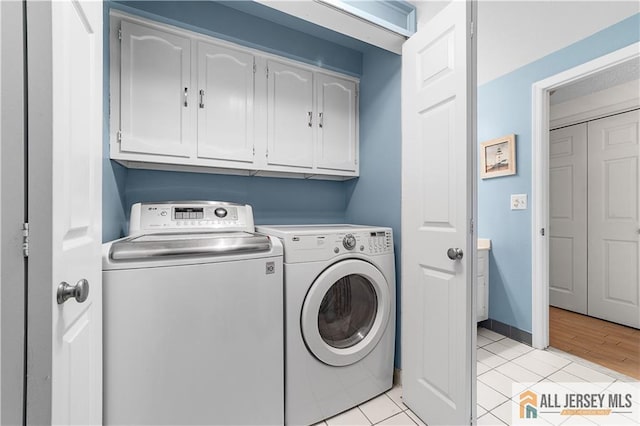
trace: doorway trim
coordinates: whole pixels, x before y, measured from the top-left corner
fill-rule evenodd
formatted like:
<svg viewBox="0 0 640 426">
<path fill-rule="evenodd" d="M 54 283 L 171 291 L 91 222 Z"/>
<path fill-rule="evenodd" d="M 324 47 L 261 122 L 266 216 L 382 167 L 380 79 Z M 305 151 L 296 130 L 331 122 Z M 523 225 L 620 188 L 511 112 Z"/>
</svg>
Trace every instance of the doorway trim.
<svg viewBox="0 0 640 426">
<path fill-rule="evenodd" d="M 532 346 L 539 349 L 543 349 L 549 346 L 549 244 L 548 235 L 549 213 L 549 112 L 550 108 L 549 101 L 550 92 L 559 87 L 576 81 L 612 67 L 631 59 L 640 57 L 640 41 L 628 46 L 534 83 L 532 87 L 532 204 L 533 208 L 532 233 Z"/>
</svg>

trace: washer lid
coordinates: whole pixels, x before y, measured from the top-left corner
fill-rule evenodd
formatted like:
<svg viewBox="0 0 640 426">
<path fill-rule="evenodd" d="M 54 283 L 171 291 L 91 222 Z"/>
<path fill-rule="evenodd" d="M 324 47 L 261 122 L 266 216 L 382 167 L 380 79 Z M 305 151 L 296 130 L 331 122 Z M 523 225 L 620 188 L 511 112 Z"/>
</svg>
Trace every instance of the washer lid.
<svg viewBox="0 0 640 426">
<path fill-rule="evenodd" d="M 271 250 L 271 242 L 269 237 L 252 233 L 238 232 L 209 232 L 211 233 L 149 234 L 128 238 L 115 243 L 110 248 L 109 257 L 115 261 L 150 260 L 162 258 L 181 256 L 214 256 L 230 254 L 263 252 Z"/>
</svg>

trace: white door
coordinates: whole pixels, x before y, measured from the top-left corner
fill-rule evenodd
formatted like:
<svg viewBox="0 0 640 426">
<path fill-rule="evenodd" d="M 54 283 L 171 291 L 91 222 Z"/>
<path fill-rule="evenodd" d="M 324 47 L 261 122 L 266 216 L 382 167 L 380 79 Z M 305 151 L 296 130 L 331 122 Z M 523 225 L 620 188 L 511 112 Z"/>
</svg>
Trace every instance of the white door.
<svg viewBox="0 0 640 426">
<path fill-rule="evenodd" d="M 589 315 L 634 327 L 640 328 L 640 252 L 639 248 L 640 232 L 639 136 L 640 110 L 589 122 L 588 127 L 588 201 L 589 205 L 588 212 L 589 231 L 588 238 L 588 309 Z"/>
<path fill-rule="evenodd" d="M 254 156 L 254 55 L 199 41 L 198 46 L 198 122 L 197 149 L 198 157 L 252 164 Z"/>
<path fill-rule="evenodd" d="M 586 123 L 550 131 L 549 150 L 550 163 L 549 178 L 550 223 L 549 234 L 549 299 L 550 305 L 587 315 L 587 131 Z"/>
<path fill-rule="evenodd" d="M 475 406 L 475 310 L 473 280 L 475 241 L 470 225 L 473 214 L 473 190 L 475 183 L 475 41 L 471 36 L 474 3 L 454 1 L 450 3 L 404 44 L 402 59 L 402 118 L 403 122 L 402 177 L 402 364 L 404 401 L 426 424 L 470 424 Z"/>
<path fill-rule="evenodd" d="M 355 82 L 319 73 L 316 73 L 317 115 L 317 126 L 318 132 L 316 162 L 316 166 L 321 169 L 356 171 L 356 140 L 357 136 L 356 95 L 356 86 Z"/>
<path fill-rule="evenodd" d="M 190 116 L 195 96 L 190 92 L 191 88 L 191 40 L 183 37 L 123 20 L 121 24 L 121 92 L 120 129 L 121 133 L 120 150 L 124 152 L 143 153 L 187 157 L 192 149 L 190 131 L 191 127 Z"/>
<path fill-rule="evenodd" d="M 29 306 L 39 310 L 29 313 L 29 344 L 27 422 L 62 425 L 79 424 L 102 424 L 102 322 L 101 243 L 102 86 L 103 8 L 101 1 L 65 1 L 27 2 L 29 135 L 29 152 L 38 154 L 29 156 L 29 213 L 31 246 L 29 257 Z M 64 281 L 71 287 L 65 293 L 59 290 Z M 56 298 L 65 294 L 71 297 L 63 303 Z"/>
<path fill-rule="evenodd" d="M 273 61 L 268 61 L 268 103 L 267 107 L 268 123 L 268 144 L 267 163 L 271 165 L 311 168 L 313 164 L 313 73 L 309 71 Z"/>
</svg>

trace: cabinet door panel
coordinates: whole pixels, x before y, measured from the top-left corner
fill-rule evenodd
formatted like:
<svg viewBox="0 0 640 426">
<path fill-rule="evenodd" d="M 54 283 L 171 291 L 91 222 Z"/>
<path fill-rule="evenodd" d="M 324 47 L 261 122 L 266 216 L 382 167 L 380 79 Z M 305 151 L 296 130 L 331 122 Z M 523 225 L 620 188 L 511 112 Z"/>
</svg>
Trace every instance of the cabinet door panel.
<svg viewBox="0 0 640 426">
<path fill-rule="evenodd" d="M 121 66 L 121 151 L 176 156 L 189 156 L 190 147 L 189 116 L 190 106 L 186 94 L 190 86 L 190 39 L 125 21 L 122 21 Z"/>
<path fill-rule="evenodd" d="M 312 72 L 269 60 L 268 65 L 269 72 L 268 79 L 268 104 L 267 108 L 268 122 L 268 153 L 267 164 L 272 165 L 287 166 L 312 169 L 313 163 L 313 130 L 312 123 L 313 76 Z"/>
<path fill-rule="evenodd" d="M 198 46 L 198 86 L 199 94 L 198 123 L 198 157 L 221 160 L 253 163 L 254 133 L 254 55 L 219 46 L 200 42 Z"/>
<path fill-rule="evenodd" d="M 317 168 L 351 171 L 356 171 L 356 86 L 354 82 L 322 74 L 316 74 L 318 123 Z"/>
</svg>

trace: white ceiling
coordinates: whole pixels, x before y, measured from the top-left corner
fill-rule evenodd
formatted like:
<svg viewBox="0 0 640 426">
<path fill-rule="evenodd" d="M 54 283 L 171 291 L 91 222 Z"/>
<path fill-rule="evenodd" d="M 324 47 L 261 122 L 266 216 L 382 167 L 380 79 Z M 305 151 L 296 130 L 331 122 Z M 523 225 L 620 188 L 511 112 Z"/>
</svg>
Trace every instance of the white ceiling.
<svg viewBox="0 0 640 426">
<path fill-rule="evenodd" d="M 640 12 L 640 2 L 636 0 L 620 1 L 567 1 L 479 0 L 477 29 L 478 39 L 478 85 L 486 83 L 608 27 L 630 16 Z M 418 7 L 418 28 L 426 25 L 431 16 L 441 7 L 443 2 L 430 1 L 411 1 Z"/>
<path fill-rule="evenodd" d="M 640 79 L 640 58 L 635 58 L 579 81 L 563 86 L 552 93 L 550 99 L 550 103 L 554 105 L 607 89 L 621 84 Z"/>
</svg>

